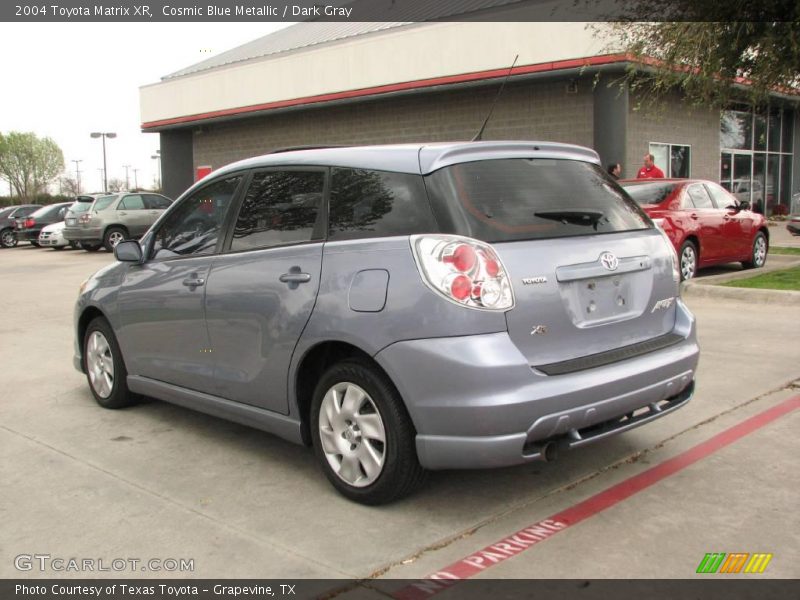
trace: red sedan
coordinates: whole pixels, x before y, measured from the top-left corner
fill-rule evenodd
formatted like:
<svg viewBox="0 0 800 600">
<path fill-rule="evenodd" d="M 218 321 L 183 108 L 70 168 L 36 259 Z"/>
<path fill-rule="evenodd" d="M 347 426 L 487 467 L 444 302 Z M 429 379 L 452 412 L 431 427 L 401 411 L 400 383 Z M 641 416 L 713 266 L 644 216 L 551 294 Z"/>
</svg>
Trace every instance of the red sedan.
<svg viewBox="0 0 800 600">
<path fill-rule="evenodd" d="M 769 235 L 765 217 L 750 210 L 749 203 L 739 200 L 717 184 L 709 181 L 686 179 L 624 180 L 618 182 L 641 206 L 650 217 L 658 221 L 675 247 L 680 260 L 681 279 L 694 278 L 698 268 L 732 262 L 741 262 L 745 268 L 758 268 L 764 265 L 768 253 Z"/>
</svg>

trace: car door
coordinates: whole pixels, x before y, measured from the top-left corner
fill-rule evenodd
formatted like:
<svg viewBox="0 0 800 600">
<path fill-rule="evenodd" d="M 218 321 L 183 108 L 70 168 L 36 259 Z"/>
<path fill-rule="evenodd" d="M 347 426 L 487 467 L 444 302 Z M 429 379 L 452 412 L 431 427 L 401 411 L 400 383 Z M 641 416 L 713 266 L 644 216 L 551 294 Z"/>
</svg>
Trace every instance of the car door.
<svg viewBox="0 0 800 600">
<path fill-rule="evenodd" d="M 754 224 L 753 213 L 749 210 L 741 210 L 737 199 L 718 185 L 708 182 L 705 186 L 718 210 L 723 211 L 723 231 L 724 243 L 727 250 L 727 256 L 733 258 L 750 257 Z"/>
<path fill-rule="evenodd" d="M 126 227 L 131 237 L 137 238 L 144 234 L 149 227 L 148 212 L 145 208 L 144 197 L 140 194 L 126 194 L 120 201 L 117 207 L 117 214 L 120 223 Z"/>
<path fill-rule="evenodd" d="M 209 392 L 213 390 L 213 366 L 205 316 L 204 300 L 208 278 L 214 256 L 220 246 L 225 220 L 243 178 L 242 174 L 219 179 L 197 190 L 174 207 L 144 244 L 147 258 L 143 263 L 130 265 L 118 295 L 118 337 L 129 373 L 199 391 Z M 204 210 L 210 203 L 215 207 L 212 213 Z"/>
<path fill-rule="evenodd" d="M 323 202 L 327 177 L 326 169 L 302 168 L 281 168 L 255 172 L 239 209 L 226 251 L 214 261 L 206 291 L 206 313 L 219 396 L 235 401 L 262 407 L 284 414 L 288 412 L 287 393 L 287 376 L 293 351 L 311 313 L 319 287 L 322 257 L 325 212 Z"/>
<path fill-rule="evenodd" d="M 718 260 L 726 255 L 727 250 L 723 238 L 723 211 L 717 210 L 703 184 L 690 184 L 686 191 L 694 206 L 694 210 L 690 210 L 689 217 L 699 225 L 697 231 L 700 242 L 700 263 L 705 264 Z"/>
</svg>

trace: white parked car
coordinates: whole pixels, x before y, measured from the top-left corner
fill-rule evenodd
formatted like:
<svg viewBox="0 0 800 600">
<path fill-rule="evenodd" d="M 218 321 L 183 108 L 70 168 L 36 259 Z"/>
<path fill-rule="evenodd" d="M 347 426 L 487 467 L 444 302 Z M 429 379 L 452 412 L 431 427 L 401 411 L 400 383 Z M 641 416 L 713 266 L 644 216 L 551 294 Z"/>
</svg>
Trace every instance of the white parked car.
<svg viewBox="0 0 800 600">
<path fill-rule="evenodd" d="M 77 247 L 77 243 L 64 239 L 63 232 L 66 223 L 62 221 L 44 227 L 39 234 L 38 241 L 39 245 L 43 247 L 52 247 L 55 249 L 60 250 L 67 246 Z"/>
</svg>

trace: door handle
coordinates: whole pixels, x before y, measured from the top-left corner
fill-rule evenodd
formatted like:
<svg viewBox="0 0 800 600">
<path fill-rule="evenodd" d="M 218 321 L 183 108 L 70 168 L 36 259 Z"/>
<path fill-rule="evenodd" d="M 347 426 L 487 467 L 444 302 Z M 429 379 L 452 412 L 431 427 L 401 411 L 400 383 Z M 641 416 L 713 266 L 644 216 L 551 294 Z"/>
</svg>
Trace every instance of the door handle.
<svg viewBox="0 0 800 600">
<path fill-rule="evenodd" d="M 309 282 L 311 279 L 311 275 L 307 273 L 297 272 L 288 272 L 290 273 L 285 273 L 280 276 L 279 280 L 284 283 L 294 283 L 296 284 Z"/>
<path fill-rule="evenodd" d="M 192 275 L 183 280 L 182 284 L 193 289 L 200 286 L 204 286 L 205 280 L 202 278 L 200 278 L 195 275 Z"/>
<path fill-rule="evenodd" d="M 696 220 L 698 219 L 698 217 L 696 213 L 691 213 L 690 216 L 691 219 Z"/>
<path fill-rule="evenodd" d="M 725 221 L 729 221 L 731 217 L 729 216 L 731 215 L 725 214 L 723 217 L 723 218 Z"/>
<path fill-rule="evenodd" d="M 122 216 L 127 216 L 127 212 L 122 211 L 121 210 L 118 214 Z"/>
</svg>

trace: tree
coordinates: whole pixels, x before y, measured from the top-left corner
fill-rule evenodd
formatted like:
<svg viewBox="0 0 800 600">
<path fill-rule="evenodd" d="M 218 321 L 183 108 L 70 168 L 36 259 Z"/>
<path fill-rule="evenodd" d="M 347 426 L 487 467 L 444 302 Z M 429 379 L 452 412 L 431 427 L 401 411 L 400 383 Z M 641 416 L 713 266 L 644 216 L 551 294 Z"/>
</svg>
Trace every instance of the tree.
<svg viewBox="0 0 800 600">
<path fill-rule="evenodd" d="M 46 192 L 48 184 L 52 182 L 63 170 L 64 166 L 63 153 L 56 143 L 50 138 L 39 138 L 33 133 L 10 132 L 7 136 L 0 134 L 0 175 L 10 181 L 20 199 L 25 202 L 29 201 L 39 194 Z"/>
<path fill-rule="evenodd" d="M 730 0 L 724 3 L 717 0 L 627 0 L 628 16 L 636 22 L 619 22 L 611 24 L 612 45 L 633 56 L 634 62 L 624 79 L 643 98 L 653 99 L 678 90 L 692 103 L 722 107 L 737 99 L 757 105 L 767 104 L 771 91 L 800 95 L 800 4 L 792 0 Z M 653 14 L 664 21 L 652 22 Z"/>
<path fill-rule="evenodd" d="M 61 193 L 71 197 L 74 196 L 80 195 L 80 189 L 78 183 L 76 179 L 69 176 L 64 176 L 60 178 L 60 185 Z"/>
<path fill-rule="evenodd" d="M 125 182 L 118 178 L 113 178 L 108 181 L 108 192 L 113 193 L 122 191 L 125 187 Z"/>
</svg>

